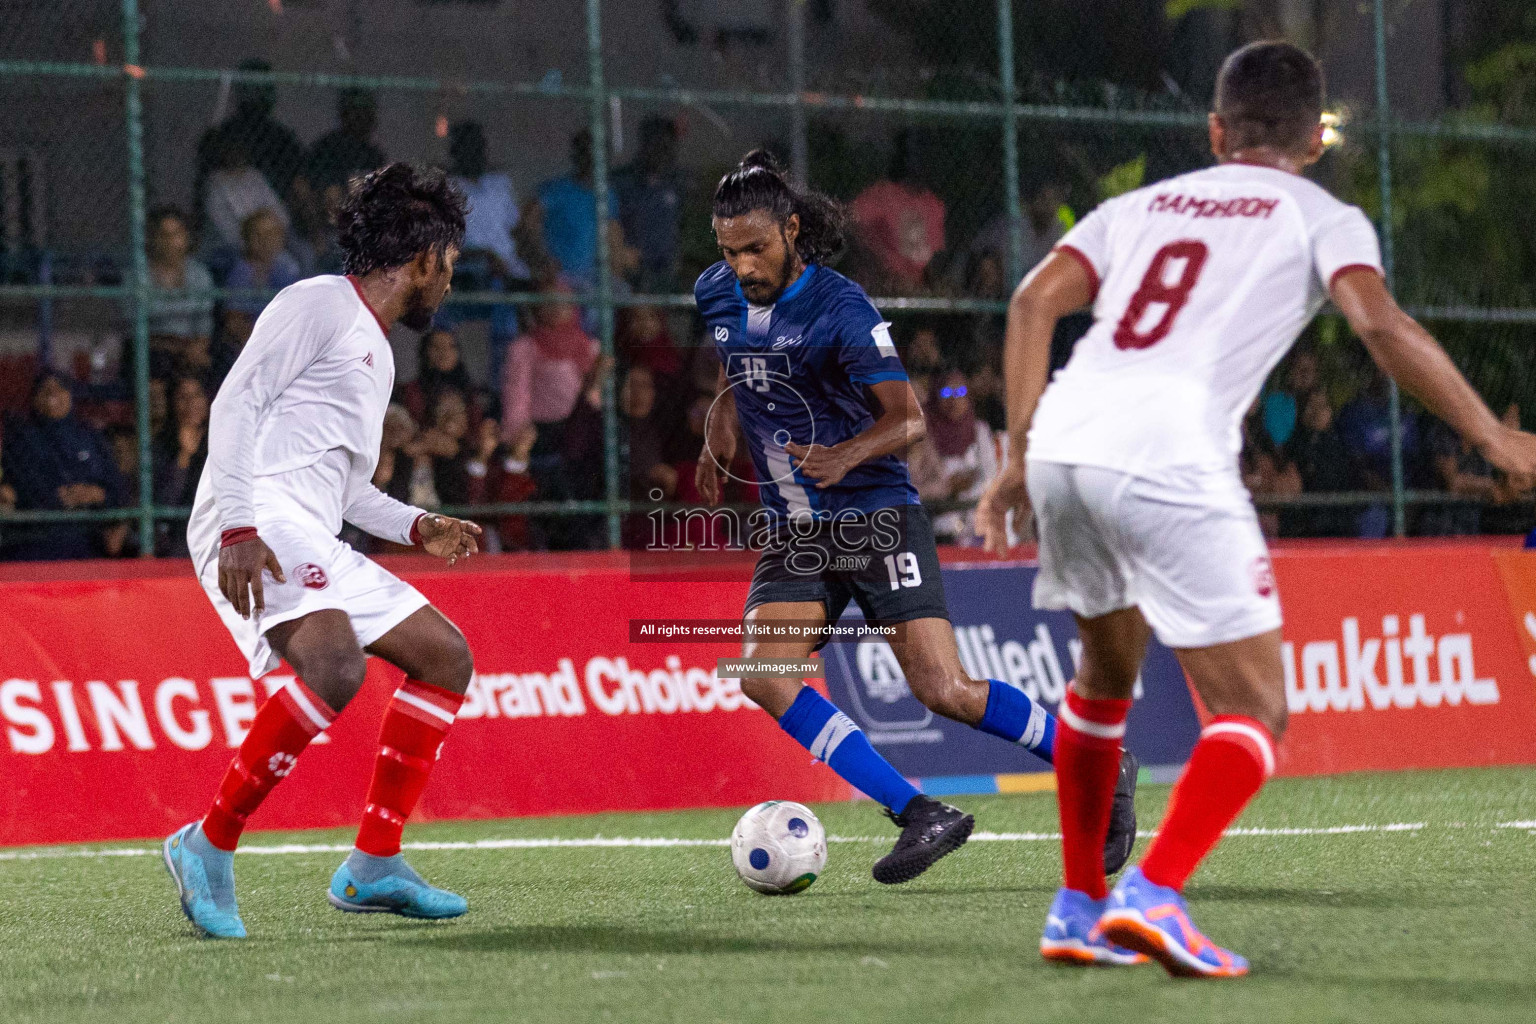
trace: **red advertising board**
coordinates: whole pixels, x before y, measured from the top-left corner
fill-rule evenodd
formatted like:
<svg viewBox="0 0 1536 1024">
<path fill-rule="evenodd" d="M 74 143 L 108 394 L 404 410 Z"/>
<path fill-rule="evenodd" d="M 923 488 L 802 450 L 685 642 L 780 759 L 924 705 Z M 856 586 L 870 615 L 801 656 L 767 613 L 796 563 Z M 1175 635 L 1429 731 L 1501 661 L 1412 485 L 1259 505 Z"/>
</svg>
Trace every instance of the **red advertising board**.
<svg viewBox="0 0 1536 1024">
<path fill-rule="evenodd" d="M 1507 593 L 1516 631 L 1530 671 L 1536 677 L 1536 551 L 1505 550 L 1494 552 L 1493 557 Z"/>
<path fill-rule="evenodd" d="M 477 659 L 476 681 L 416 815 L 419 820 L 747 804 L 766 798 L 845 799 L 851 791 L 713 671 L 716 658 L 740 653 L 735 643 L 671 645 L 629 643 L 630 618 L 737 618 L 745 595 L 745 584 L 632 581 L 621 558 L 592 555 L 560 558 L 486 557 L 448 571 L 415 557 L 390 562 L 464 630 Z M 156 836 L 201 814 L 257 708 L 283 671 L 253 684 L 235 647 L 184 562 L 147 568 L 99 563 L 58 568 L 8 567 L 0 589 L 0 845 Z M 363 692 L 252 819 L 254 829 L 353 825 L 361 812 L 383 704 L 400 673 L 374 661 Z"/>
<path fill-rule="evenodd" d="M 1285 620 L 1283 629 L 1289 729 L 1278 752 L 1278 772 L 1292 775 L 1536 762 L 1536 678 L 1517 634 L 1508 595 L 1495 560 L 1509 554 L 1484 543 L 1373 544 L 1283 547 L 1273 553 Z M 1522 563 L 1528 582 L 1536 562 L 1527 557 Z"/>
<path fill-rule="evenodd" d="M 736 619 L 745 595 L 745 583 L 635 580 L 621 555 L 485 557 L 448 571 L 416 557 L 388 561 L 464 629 L 476 656 L 477 678 L 416 816 L 423 820 L 747 804 L 766 798 L 845 799 L 851 791 L 712 671 L 717 657 L 737 654 L 736 643 L 632 643 L 630 619 Z M 255 683 L 184 562 L 0 566 L 0 845 L 157 836 L 200 814 L 260 702 L 282 674 Z M 1536 556 L 1485 544 L 1284 545 L 1273 556 L 1286 618 L 1284 655 L 1291 726 L 1280 751 L 1280 771 L 1291 774 L 1536 762 Z M 375 662 L 363 692 L 255 817 L 253 828 L 295 828 L 354 824 L 360 812 L 382 707 L 399 674 Z"/>
</svg>

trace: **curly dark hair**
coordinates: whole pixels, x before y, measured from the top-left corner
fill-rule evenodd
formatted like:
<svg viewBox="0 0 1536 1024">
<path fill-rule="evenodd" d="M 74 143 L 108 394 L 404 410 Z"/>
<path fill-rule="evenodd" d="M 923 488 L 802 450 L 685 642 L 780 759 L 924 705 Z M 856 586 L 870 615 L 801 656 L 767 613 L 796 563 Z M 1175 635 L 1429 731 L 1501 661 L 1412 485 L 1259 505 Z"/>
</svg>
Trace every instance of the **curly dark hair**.
<svg viewBox="0 0 1536 1024">
<path fill-rule="evenodd" d="M 441 170 L 421 168 L 399 161 L 351 180 L 337 216 L 340 248 L 344 251 L 344 272 L 357 275 L 404 266 L 424 252 L 436 252 L 441 258 L 449 247 L 461 247 L 465 232 L 467 199 Z"/>
<path fill-rule="evenodd" d="M 829 263 L 842 253 L 845 247 L 846 213 L 838 202 L 818 192 L 797 189 L 787 181 L 777 160 L 767 150 L 757 149 L 748 153 L 737 166 L 720 180 L 713 197 L 713 215 L 722 218 L 741 216 L 756 210 L 767 210 L 782 226 L 791 215 L 799 215 L 800 229 L 795 245 L 797 253 L 804 262 Z"/>
</svg>

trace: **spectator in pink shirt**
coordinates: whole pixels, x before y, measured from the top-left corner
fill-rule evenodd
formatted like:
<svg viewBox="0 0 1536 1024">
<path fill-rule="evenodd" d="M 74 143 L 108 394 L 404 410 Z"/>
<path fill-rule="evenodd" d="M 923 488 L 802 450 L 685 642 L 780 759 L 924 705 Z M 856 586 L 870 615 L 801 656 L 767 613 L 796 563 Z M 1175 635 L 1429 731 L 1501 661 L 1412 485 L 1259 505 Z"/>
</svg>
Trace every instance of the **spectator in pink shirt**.
<svg viewBox="0 0 1536 1024">
<path fill-rule="evenodd" d="M 567 471 L 568 428 L 579 399 L 603 368 L 598 358 L 600 344 L 582 329 L 578 307 L 564 301 L 538 304 L 532 309 L 530 330 L 514 340 L 507 352 L 502 387 L 502 440 L 511 445 L 529 423 L 538 431 L 529 455 L 528 469 L 542 498 L 561 500 L 576 497 L 572 477 L 578 475 Z M 558 548 L 580 546 L 577 524 L 558 520 L 547 525 L 550 546 Z M 569 294 L 569 287 L 555 284 L 546 290 Z"/>
<path fill-rule="evenodd" d="M 888 180 L 877 181 L 855 198 L 850 208 L 860 245 L 873 258 L 880 281 L 865 282 L 879 291 L 892 290 L 903 295 L 924 290 L 928 283 L 928 271 L 933 259 L 945 246 L 945 205 L 941 199 L 915 179 L 910 168 L 910 136 L 904 130 L 898 133 Z"/>
<path fill-rule="evenodd" d="M 510 443 L 526 423 L 533 422 L 543 437 L 551 425 L 564 423 L 573 410 L 587 374 L 594 369 L 600 344 L 582 329 L 578 307 L 564 302 L 538 304 L 533 308 L 531 329 L 514 340 L 509 350 L 503 380 L 503 439 Z M 552 289 L 569 295 L 570 288 L 557 284 Z"/>
</svg>

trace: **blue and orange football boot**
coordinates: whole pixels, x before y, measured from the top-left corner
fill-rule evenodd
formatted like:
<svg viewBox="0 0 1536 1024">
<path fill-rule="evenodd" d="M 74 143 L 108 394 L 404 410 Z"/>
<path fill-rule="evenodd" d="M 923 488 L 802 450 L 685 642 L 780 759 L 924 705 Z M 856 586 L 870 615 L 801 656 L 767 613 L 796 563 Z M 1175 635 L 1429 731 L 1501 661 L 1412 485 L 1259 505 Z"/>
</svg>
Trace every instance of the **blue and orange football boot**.
<svg viewBox="0 0 1536 1024">
<path fill-rule="evenodd" d="M 1108 900 L 1094 900 L 1085 893 L 1063 887 L 1058 892 L 1048 912 L 1045 929 L 1040 940 L 1041 956 L 1048 961 L 1075 965 L 1130 966 L 1146 963 L 1148 958 L 1137 952 L 1114 945 L 1107 940 L 1097 925 Z"/>
<path fill-rule="evenodd" d="M 1172 975 L 1179 977 L 1237 977 L 1248 974 L 1249 963 L 1242 957 L 1210 942 L 1189 919 L 1185 900 L 1177 890 L 1157 885 L 1147 880 L 1138 867 L 1132 867 L 1121 879 L 1109 896 L 1106 909 L 1098 922 L 1098 927 L 1108 941 L 1143 954 L 1158 962 Z"/>
</svg>

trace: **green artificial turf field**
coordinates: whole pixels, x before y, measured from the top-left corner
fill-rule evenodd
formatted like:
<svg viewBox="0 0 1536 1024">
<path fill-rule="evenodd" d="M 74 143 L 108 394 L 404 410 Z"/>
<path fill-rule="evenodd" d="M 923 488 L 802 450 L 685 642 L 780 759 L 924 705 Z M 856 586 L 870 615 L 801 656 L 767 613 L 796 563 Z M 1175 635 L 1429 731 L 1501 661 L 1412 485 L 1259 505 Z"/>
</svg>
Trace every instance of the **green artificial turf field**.
<svg viewBox="0 0 1536 1024">
<path fill-rule="evenodd" d="M 830 835 L 883 839 L 832 843 L 825 876 L 801 896 L 756 896 L 735 879 L 726 848 L 711 845 L 448 848 L 407 852 L 426 876 L 469 897 L 468 917 L 436 924 L 337 913 L 325 901 L 325 885 L 342 854 L 328 850 L 241 855 L 236 867 L 249 941 L 200 942 L 182 917 L 157 854 L 102 857 L 69 848 L 5 853 L 0 861 L 0 1021 L 27 1021 L 438 1021 L 517 1020 L 1118 1022 L 1534 1021 L 1536 1005 L 1536 768 L 1276 780 L 1238 824 L 1251 833 L 1229 837 L 1189 886 L 1195 919 L 1213 938 L 1252 959 L 1253 976 L 1235 981 L 1173 981 L 1155 967 L 1086 970 L 1045 965 L 1034 948 L 1058 878 L 1057 843 L 1046 839 L 975 841 L 912 884 L 882 888 L 867 873 L 893 833 L 869 802 L 817 807 Z M 635 837 L 718 840 L 728 835 L 736 812 L 705 811 L 430 825 L 407 829 L 408 842 L 459 844 L 485 839 Z M 958 798 L 990 833 L 1054 832 L 1055 798 L 1045 795 Z M 250 834 L 247 846 L 347 844 L 351 833 Z M 1146 786 L 1139 801 L 1144 828 L 1157 822 L 1168 788 Z M 1378 826 L 1368 831 L 1322 831 L 1340 826 Z"/>
</svg>

